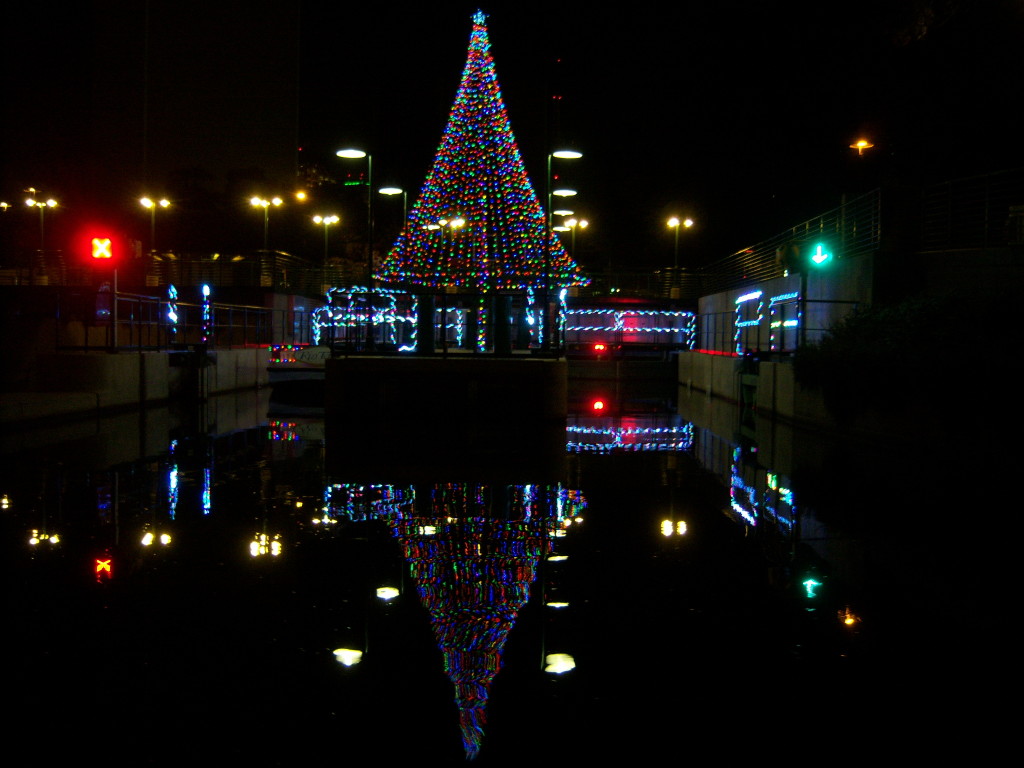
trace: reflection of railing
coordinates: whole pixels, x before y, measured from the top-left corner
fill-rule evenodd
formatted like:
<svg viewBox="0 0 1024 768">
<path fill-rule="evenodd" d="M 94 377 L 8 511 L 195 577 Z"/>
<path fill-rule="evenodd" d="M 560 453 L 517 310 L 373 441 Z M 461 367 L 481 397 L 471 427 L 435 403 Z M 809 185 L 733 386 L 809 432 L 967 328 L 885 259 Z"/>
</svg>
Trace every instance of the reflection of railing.
<svg viewBox="0 0 1024 768">
<path fill-rule="evenodd" d="M 110 292 L 68 292 L 59 294 L 57 308 L 57 331 L 56 348 L 61 349 L 163 349 L 205 343 L 212 347 L 226 348 L 268 345 L 285 340 L 303 343 L 309 341 L 309 313 L 212 302 L 206 308 L 201 303 L 174 301 L 175 323 L 169 316 L 169 303 L 167 299 L 136 294 L 118 293 L 115 298 Z"/>
</svg>

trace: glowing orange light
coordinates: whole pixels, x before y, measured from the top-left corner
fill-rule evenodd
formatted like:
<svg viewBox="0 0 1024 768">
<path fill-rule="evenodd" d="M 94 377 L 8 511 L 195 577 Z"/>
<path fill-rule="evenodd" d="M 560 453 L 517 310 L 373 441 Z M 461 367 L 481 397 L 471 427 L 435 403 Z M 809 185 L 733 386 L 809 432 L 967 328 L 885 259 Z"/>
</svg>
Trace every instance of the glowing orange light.
<svg viewBox="0 0 1024 768">
<path fill-rule="evenodd" d="M 112 246 L 110 238 L 98 238 L 92 238 L 92 258 L 97 259 L 112 259 Z"/>
<path fill-rule="evenodd" d="M 854 143 L 850 145 L 850 148 L 857 149 L 858 155 L 862 155 L 864 150 L 871 148 L 875 145 L 864 139 L 860 139 Z"/>
<path fill-rule="evenodd" d="M 607 347 L 605 344 L 601 343 L 597 343 L 595 344 L 594 345 L 594 350 L 599 352 L 604 351 L 606 351 Z"/>
<path fill-rule="evenodd" d="M 594 411 L 600 411 L 605 409 L 605 402 L 601 399 L 593 401 L 592 407 Z"/>
</svg>

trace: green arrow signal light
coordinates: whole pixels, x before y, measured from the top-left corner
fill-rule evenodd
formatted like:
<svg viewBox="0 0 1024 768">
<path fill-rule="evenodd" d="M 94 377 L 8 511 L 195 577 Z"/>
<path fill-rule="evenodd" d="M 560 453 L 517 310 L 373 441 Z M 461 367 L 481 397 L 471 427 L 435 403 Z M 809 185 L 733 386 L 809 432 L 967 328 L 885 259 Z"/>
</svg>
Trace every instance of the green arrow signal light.
<svg viewBox="0 0 1024 768">
<path fill-rule="evenodd" d="M 818 243 L 810 256 L 812 262 L 817 266 L 821 266 L 828 262 L 832 259 L 832 254 L 826 251 L 826 246 L 822 243 Z"/>
</svg>

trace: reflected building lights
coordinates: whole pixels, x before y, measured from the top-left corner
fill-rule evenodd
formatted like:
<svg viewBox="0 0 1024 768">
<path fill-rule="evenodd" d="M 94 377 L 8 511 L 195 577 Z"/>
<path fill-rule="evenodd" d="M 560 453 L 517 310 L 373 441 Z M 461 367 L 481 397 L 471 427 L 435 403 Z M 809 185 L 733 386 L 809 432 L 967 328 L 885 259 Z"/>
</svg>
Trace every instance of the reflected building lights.
<svg viewBox="0 0 1024 768">
<path fill-rule="evenodd" d="M 553 674 L 563 674 L 576 668 L 576 664 L 574 659 L 571 655 L 563 653 L 555 653 L 545 655 L 546 666 L 544 671 Z"/>
<path fill-rule="evenodd" d="M 31 546 L 36 547 L 41 544 L 57 545 L 62 542 L 59 534 L 45 532 L 38 529 L 31 529 L 28 542 Z"/>
<path fill-rule="evenodd" d="M 686 535 L 688 528 L 685 521 L 674 521 L 666 519 L 661 522 L 660 529 L 663 536 L 668 537 L 675 535 Z"/>
<path fill-rule="evenodd" d="M 283 550 L 280 534 L 269 535 L 265 533 L 258 533 L 249 544 L 249 554 L 254 558 L 269 555 L 273 557 L 279 557 Z"/>
<path fill-rule="evenodd" d="M 333 651 L 336 659 L 339 663 L 346 667 L 351 667 L 360 663 L 363 655 L 363 651 L 346 648 L 338 648 Z"/>
</svg>

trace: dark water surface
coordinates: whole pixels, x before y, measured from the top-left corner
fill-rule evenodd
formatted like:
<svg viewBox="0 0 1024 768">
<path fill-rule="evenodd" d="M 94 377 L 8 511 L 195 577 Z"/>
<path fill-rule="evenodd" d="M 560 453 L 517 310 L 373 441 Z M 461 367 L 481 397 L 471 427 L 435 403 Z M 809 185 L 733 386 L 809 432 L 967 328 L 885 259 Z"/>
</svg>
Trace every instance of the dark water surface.
<svg viewBox="0 0 1024 768">
<path fill-rule="evenodd" d="M 166 410 L 4 435 L 0 480 L 3 557 L 7 731 L 28 750 L 21 766 L 89 757 L 110 765 L 248 764 L 252 765 L 455 764 L 474 754 L 479 765 L 686 761 L 704 765 L 779 758 L 797 764 L 859 761 L 881 754 L 917 759 L 966 747 L 981 761 L 1006 735 L 993 691 L 1010 672 L 1012 548 L 991 525 L 992 498 L 978 462 L 900 446 L 809 438 L 698 398 L 680 403 L 680 414 L 569 423 L 565 464 L 538 483 L 511 467 L 506 482 L 450 475 L 411 480 L 404 468 L 381 466 L 369 477 L 351 477 L 333 460 L 322 420 L 268 418 L 265 393 L 219 398 L 200 414 Z M 342 647 L 363 653 L 359 664 L 344 666 L 334 652 Z M 392 599 L 377 597 L 381 586 L 398 590 Z M 576 668 L 555 673 L 559 658 Z"/>
</svg>

